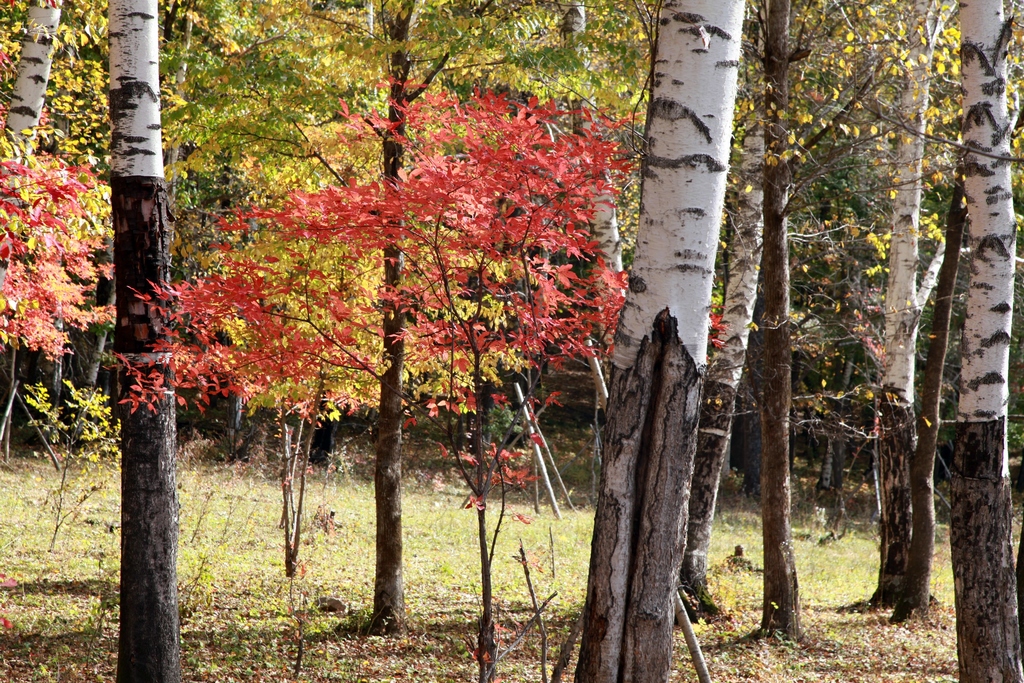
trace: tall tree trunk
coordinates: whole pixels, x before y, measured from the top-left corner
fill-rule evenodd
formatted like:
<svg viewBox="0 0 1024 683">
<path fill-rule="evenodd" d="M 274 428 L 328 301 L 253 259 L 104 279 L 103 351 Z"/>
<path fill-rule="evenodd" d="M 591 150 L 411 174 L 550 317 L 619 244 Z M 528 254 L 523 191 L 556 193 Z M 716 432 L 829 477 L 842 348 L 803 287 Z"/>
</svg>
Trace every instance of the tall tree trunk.
<svg viewBox="0 0 1024 683">
<path fill-rule="evenodd" d="M 924 147 L 925 113 L 929 105 L 930 71 L 937 26 L 937 11 L 932 0 L 915 0 L 912 12 L 912 29 L 907 32 L 909 52 L 901 97 L 900 110 L 909 130 L 900 133 L 897 142 L 897 168 L 893 180 L 896 194 L 889 260 L 889 272 L 885 303 L 885 362 L 881 382 L 879 464 L 881 501 L 879 582 L 871 602 L 877 605 L 892 606 L 902 590 L 911 538 L 911 504 L 909 464 L 917 441 L 913 408 L 918 325 L 922 308 L 917 285 L 919 224 L 922 192 L 921 176 Z"/>
<path fill-rule="evenodd" d="M 56 1 L 53 5 L 46 0 L 36 0 L 29 5 L 27 26 L 18 65 L 17 78 L 11 97 L 11 103 L 6 124 L 9 134 L 26 146 L 26 151 L 31 152 L 31 138 L 35 127 L 39 125 L 50 75 L 53 42 L 60 21 L 61 3 Z"/>
<path fill-rule="evenodd" d="M 380 382 L 380 396 L 375 465 L 376 555 L 373 614 L 371 620 L 371 632 L 381 634 L 398 634 L 405 630 L 404 586 L 402 568 L 402 516 L 401 465 L 403 412 L 403 383 L 405 354 L 404 333 L 406 320 L 403 312 L 389 307 L 384 311 L 383 332 L 383 358 L 386 367 Z M 383 174 L 386 182 L 398 185 L 404 158 L 404 149 L 400 138 L 405 135 L 405 107 L 408 103 L 407 81 L 410 73 L 411 59 L 403 44 L 409 39 L 414 3 L 410 0 L 400 4 L 395 14 L 384 18 L 389 41 L 397 47 L 390 57 L 389 70 L 391 81 L 388 115 L 393 131 L 383 139 Z M 389 288 L 401 286 L 404 267 L 402 249 L 396 244 L 385 248 L 383 257 L 385 266 L 384 285 Z"/>
<path fill-rule="evenodd" d="M 948 341 L 952 304 L 967 213 L 964 203 L 963 181 L 959 176 L 955 184 L 946 226 L 946 248 L 936 288 L 933 318 L 921 392 L 921 409 L 917 429 L 919 439 L 911 464 L 910 479 L 913 511 L 913 527 L 904 585 L 891 620 L 900 623 L 914 614 L 924 614 L 929 610 L 931 569 L 934 550 L 935 522 L 934 499 L 934 471 L 937 442 L 941 418 L 940 413 L 942 380 Z"/>
<path fill-rule="evenodd" d="M 796 640 L 801 636 L 798 586 L 790 520 L 790 477 L 789 458 L 791 387 L 791 360 L 789 309 L 789 257 L 786 216 L 791 173 L 788 157 L 788 134 L 784 120 L 787 113 L 789 88 L 788 77 L 789 51 L 788 42 L 790 0 L 772 0 L 768 10 L 765 41 L 766 113 L 765 135 L 766 155 L 764 178 L 764 248 L 762 262 L 765 295 L 763 372 L 764 384 L 760 403 L 762 434 L 762 516 L 764 559 L 764 587 L 761 631 L 765 634 L 782 633 Z"/>
<path fill-rule="evenodd" d="M 160 127 L 157 0 L 112 0 L 109 9 L 112 143 L 111 148 L 111 192 L 117 301 L 114 348 L 130 364 L 170 376 L 169 355 L 155 351 L 156 344 L 165 339 L 168 322 L 163 311 L 151 299 L 169 279 L 172 232 L 163 172 Z M 121 536 L 120 625 L 117 683 L 176 683 L 180 682 L 179 635 L 176 571 L 178 512 L 175 482 L 175 398 L 169 383 L 153 399 L 152 410 L 142 407 L 132 411 L 129 402 L 121 404 L 122 491 Z M 120 393 L 122 400 L 131 393 L 134 381 L 122 367 L 120 374 Z"/>
<path fill-rule="evenodd" d="M 951 544 L 956 601 L 959 669 L 961 682 L 1023 681 L 1013 553 L 1006 425 L 1008 393 L 1008 368 L 1013 296 L 1016 227 L 1010 164 L 968 151 L 964 155 L 965 186 L 970 222 L 970 281 L 961 347 L 962 365 L 951 493 Z M 1006 58 L 1012 34 L 1012 20 L 1005 19 L 1001 0 L 978 0 L 960 5 L 962 70 L 963 136 L 966 147 L 1009 157 L 1012 122 L 1006 107 Z"/>
<path fill-rule="evenodd" d="M 593 539 L 584 626 L 576 682 L 667 681 L 670 669 L 673 618 L 672 597 L 676 587 L 694 449 L 700 390 L 704 372 L 713 267 L 723 206 L 744 3 L 707 0 L 682 3 L 670 0 L 663 5 L 652 82 L 637 253 L 616 338 L 602 472 Z M 691 324 L 678 330 L 679 319 Z"/>
<path fill-rule="evenodd" d="M 761 232 L 763 217 L 763 176 L 764 136 L 760 126 L 749 129 L 744 140 L 739 182 L 740 198 L 733 236 L 729 246 L 731 270 L 722 317 L 728 336 L 709 368 L 701 404 L 697 445 L 689 506 L 686 544 L 680 574 L 680 582 L 697 601 L 700 610 L 716 613 L 717 609 L 707 589 L 707 560 L 721 472 L 729 452 L 736 393 L 746 359 L 747 344 L 756 296 L 761 246 Z"/>
</svg>

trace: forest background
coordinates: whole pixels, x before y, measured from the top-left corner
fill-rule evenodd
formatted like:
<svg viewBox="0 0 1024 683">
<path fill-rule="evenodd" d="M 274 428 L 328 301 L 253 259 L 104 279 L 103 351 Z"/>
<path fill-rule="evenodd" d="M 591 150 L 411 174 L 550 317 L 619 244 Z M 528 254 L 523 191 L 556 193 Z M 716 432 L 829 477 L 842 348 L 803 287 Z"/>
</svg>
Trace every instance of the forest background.
<svg viewBox="0 0 1024 683">
<path fill-rule="evenodd" d="M 313 414 L 342 425 L 332 460 L 358 492 L 372 448 L 380 458 L 377 391 L 389 363 L 378 320 L 354 330 L 340 328 L 295 351 L 302 334 L 272 315 L 246 332 L 222 319 L 201 328 L 216 293 L 237 311 L 254 285 L 239 274 L 254 263 L 281 311 L 296 288 L 336 297 L 327 282 L 341 271 L 369 294 L 344 319 L 381 310 L 375 283 L 388 275 L 369 255 L 384 242 L 361 246 L 335 234 L 338 253 L 321 246 L 321 270 L 295 269 L 294 234 L 273 229 L 295 219 L 307 228 L 325 209 L 291 195 L 322 196 L 332 187 L 367 187 L 380 177 L 398 54 L 423 124 L 406 133 L 411 157 L 421 162 L 477 122 L 446 118 L 445 109 L 491 91 L 534 113 L 548 100 L 576 115 L 549 115 L 543 126 L 553 145 L 590 138 L 574 155 L 594 154 L 605 142 L 618 144 L 601 153 L 612 174 L 588 179 L 593 194 L 613 198 L 621 247 L 597 237 L 611 272 L 629 268 L 635 251 L 647 86 L 657 10 L 640 4 L 413 3 L 406 15 L 389 3 L 210 3 L 196 0 L 160 5 L 161 93 L 167 178 L 174 217 L 172 280 L 195 288 L 181 290 L 178 432 L 184 457 L 249 463 L 256 481 L 286 469 L 285 489 L 302 470 L 302 429 Z M 798 482 L 798 521 L 810 552 L 842 554 L 837 544 L 870 546 L 877 467 L 879 401 L 885 401 L 885 302 L 898 176 L 897 144 L 910 125 L 899 100 L 909 71 L 924 64 L 932 93 L 925 113 L 920 275 L 939 262 L 960 153 L 960 38 L 955 4 L 938 4 L 928 57 L 913 52 L 917 21 L 906 3 L 809 2 L 793 5 L 786 124 L 793 181 L 789 204 L 793 399 L 790 456 Z M 37 517 L 14 509 L 27 501 L 46 513 L 52 549 L 75 530 L 108 522 L 112 417 L 102 397 L 113 394 L 108 220 L 107 7 L 91 3 L 65 3 L 56 35 L 45 112 L 29 148 L 11 130 L 1 156 L 28 169 L 4 175 L 8 247 L 2 318 L 9 396 L 3 433 L 12 457 L 10 489 L 27 491 L 11 503 L 17 529 Z M 476 432 L 465 424 L 485 395 L 497 404 L 487 432 L 513 431 L 520 401 L 510 389 L 513 373 L 541 403 L 561 389 L 565 408 L 550 403 L 542 416 L 576 502 L 597 496 L 592 466 L 602 419 L 578 330 L 555 326 L 538 334 L 546 343 L 524 355 L 551 359 L 545 375 L 512 354 L 473 365 L 412 350 L 404 374 L 409 399 L 399 421 L 410 430 L 405 466 L 458 502 L 478 498 L 488 476 L 460 484 L 457 468 L 483 463 L 442 454 L 436 443 Z M 2 610 L 17 628 L 6 665 L 26 680 L 99 664 L 101 656 L 72 662 L 48 633 L 62 630 L 45 612 L 62 612 L 51 602 L 21 604 L 12 585 Z M 741 530 L 760 491 L 755 397 L 741 384 L 733 434 L 724 508 Z M 766 15 L 751 5 L 745 18 L 732 166 L 742 171 L 751 133 L 761 124 Z M 302 601 L 334 589 L 324 575 L 287 599 L 272 589 L 280 660 L 301 664 L 304 620 L 326 619 Z M 760 179 L 731 172 L 713 300 L 720 316 L 738 263 L 733 255 L 743 206 Z M 80 574 L 41 594 L 68 592 L 82 598 L 99 644 L 111 606 L 108 545 L 97 541 L 101 579 L 83 585 Z M 181 581 L 186 609 L 215 610 L 219 576 L 212 563 L 224 560 L 223 544 L 193 555 Z M 613 299 L 620 281 L 588 271 L 584 258 L 559 260 L 560 242 L 550 267 L 573 273 L 575 304 L 611 315 L 594 297 Z M 29 7 L 18 1 L 0 8 L 5 94 L 12 92 Z M 948 664 L 954 656 L 949 639 L 951 594 L 933 588 L 946 608 L 905 642 Z M 953 332 L 943 374 L 940 443 L 951 440 L 959 376 L 959 335 Z M 743 599 L 729 600 L 729 580 L 712 579 L 731 618 L 709 627 L 726 653 L 741 628 Z M 303 510 L 286 501 L 286 571 L 310 582 L 297 528 Z M 35 587 L 44 562 L 20 545 L 23 556 L 0 569 Z M 207 502 L 194 522 L 197 541 L 223 471 L 190 474 Z M 324 497 L 314 518 L 327 544 L 337 531 L 340 506 Z M 381 605 L 356 607 L 341 631 L 373 630 Z M 1010 413 L 1014 417 L 1022 346 L 1016 326 L 1011 338 Z M 961 268 L 950 329 L 962 329 L 967 272 Z M 784 672 L 815 657 L 813 644 L 770 665 Z M 230 610 L 262 612 L 268 595 L 232 600 Z M 37 451 L 59 464 L 59 482 L 25 456 Z M 1009 452 L 1024 448 L 1024 429 L 1010 417 Z M 471 658 L 474 651 L 454 635 L 445 656 Z M 598 348 L 609 340 L 596 318 L 584 321 Z M 1007 82 L 1012 100 L 1017 78 L 1014 33 Z M 878 615 L 864 634 L 884 641 L 884 619 Z M 832 596 L 833 607 L 873 597 L 868 594 Z M 463 394 L 444 373 L 472 375 Z M 345 602 L 369 602 L 365 581 Z M 528 509 L 535 478 L 530 477 L 518 505 Z M 512 200 L 496 214 L 502 221 L 517 218 Z M 920 329 L 930 329 L 932 306 L 922 307 Z M 494 124 L 481 137 L 513 135 Z M 560 625 L 568 630 L 572 611 L 567 604 Z M 329 436 L 306 425 L 305 437 Z M 747 528 L 736 542 L 754 545 Z M 317 674 L 331 676 L 326 657 Z M 552 531 L 549 560 L 558 556 Z"/>
</svg>

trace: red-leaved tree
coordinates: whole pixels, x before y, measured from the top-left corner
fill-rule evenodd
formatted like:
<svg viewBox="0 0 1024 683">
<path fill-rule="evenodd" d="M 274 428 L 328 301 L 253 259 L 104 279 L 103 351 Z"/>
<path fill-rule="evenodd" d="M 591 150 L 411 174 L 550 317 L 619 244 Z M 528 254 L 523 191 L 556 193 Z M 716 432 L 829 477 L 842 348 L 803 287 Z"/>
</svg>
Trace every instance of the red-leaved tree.
<svg viewBox="0 0 1024 683">
<path fill-rule="evenodd" d="M 506 512 L 504 492 L 525 477 L 504 445 L 509 436 L 489 434 L 487 407 L 507 402 L 499 386 L 512 373 L 595 353 L 586 343 L 593 329 L 613 329 L 622 297 L 623 278 L 607 270 L 588 229 L 595 197 L 615 194 L 608 178 L 626 164 L 617 146 L 590 132 L 562 137 L 553 132 L 569 123 L 564 113 L 536 103 L 517 104 L 495 95 L 480 95 L 465 105 L 443 98 L 426 98 L 407 110 L 405 146 L 410 155 L 410 171 L 399 181 L 355 182 L 314 193 L 293 194 L 282 207 L 255 212 L 226 227 L 246 234 L 223 249 L 221 274 L 176 288 L 179 328 L 174 350 L 178 380 L 222 393 L 233 391 L 303 404 L 314 418 L 322 395 L 336 404 L 370 402 L 374 382 L 383 376 L 381 309 L 387 305 L 406 314 L 407 373 L 415 374 L 414 392 L 406 402 L 448 429 L 447 451 L 464 477 L 477 518 L 481 562 L 482 606 L 476 654 L 481 681 L 491 680 L 503 654 L 495 634 L 490 578 L 495 540 Z M 398 285 L 384 286 L 382 251 L 396 245 L 404 262 L 404 278 Z M 352 145 L 391 126 L 385 119 L 351 117 Z M 497 519 L 487 519 L 494 491 L 501 493 Z M 456 415 L 468 426 L 469 440 L 456 439 Z"/>
</svg>

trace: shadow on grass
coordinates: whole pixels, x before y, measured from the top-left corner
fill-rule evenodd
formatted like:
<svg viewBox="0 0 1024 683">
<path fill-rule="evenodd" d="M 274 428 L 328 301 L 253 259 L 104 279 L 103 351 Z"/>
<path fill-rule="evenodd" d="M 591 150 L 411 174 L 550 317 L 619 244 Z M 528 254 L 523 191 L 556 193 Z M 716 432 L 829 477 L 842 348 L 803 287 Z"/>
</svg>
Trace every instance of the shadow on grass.
<svg viewBox="0 0 1024 683">
<path fill-rule="evenodd" d="M 76 580 L 61 580 L 53 581 L 46 579 L 38 581 L 18 583 L 15 587 L 0 590 L 13 594 L 23 595 L 70 596 L 86 597 L 99 596 L 104 598 L 115 597 L 118 593 L 118 584 L 112 580 L 100 579 Z"/>
</svg>

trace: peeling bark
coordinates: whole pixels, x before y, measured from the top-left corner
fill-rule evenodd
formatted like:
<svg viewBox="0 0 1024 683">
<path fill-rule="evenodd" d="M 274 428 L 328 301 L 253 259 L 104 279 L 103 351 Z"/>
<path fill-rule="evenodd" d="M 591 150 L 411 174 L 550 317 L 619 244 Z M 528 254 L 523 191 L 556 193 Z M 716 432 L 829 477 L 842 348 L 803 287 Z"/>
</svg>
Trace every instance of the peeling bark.
<svg viewBox="0 0 1024 683">
<path fill-rule="evenodd" d="M 911 504 L 909 463 L 905 454 L 913 452 L 916 442 L 913 408 L 892 391 L 885 391 L 879 401 L 879 414 L 881 429 L 879 444 L 879 488 L 881 504 L 881 516 L 879 524 L 881 558 L 878 586 L 870 601 L 873 606 L 892 607 L 903 589 L 911 536 Z"/>
<path fill-rule="evenodd" d="M 175 481 L 176 434 L 174 393 L 169 388 L 153 405 L 154 411 L 143 406 L 131 413 L 131 402 L 118 405 L 121 426 L 122 472 L 120 632 L 117 672 L 117 683 L 176 683 L 180 681 L 179 640 L 176 570 L 178 515 Z M 146 371 L 151 364 L 166 376 L 170 372 L 168 356 L 152 352 L 155 344 L 166 337 L 167 322 L 157 307 L 139 297 L 154 294 L 154 286 L 169 282 L 171 230 L 166 189 L 162 178 L 115 177 L 111 179 L 112 216 L 115 233 L 115 268 L 118 290 L 114 350 Z M 135 380 L 120 370 L 120 399 L 128 398 Z"/>
<path fill-rule="evenodd" d="M 577 683 L 667 682 L 671 669 L 673 606 L 685 526 L 707 342 L 707 327 L 714 262 L 723 206 L 739 52 L 743 2 L 699 0 L 684 3 L 670 0 L 662 6 L 658 43 L 654 59 L 637 253 L 616 337 L 600 490 L 594 529 Z M 698 122 L 671 114 L 677 108 L 701 112 Z M 677 328 L 678 320 L 687 321 L 688 327 Z"/>
<path fill-rule="evenodd" d="M 680 523 L 684 523 L 693 458 L 702 374 L 677 335 L 675 320 L 666 311 L 658 315 L 651 334 L 643 340 L 635 362 L 628 368 L 612 368 L 609 419 L 605 429 L 605 448 L 591 557 L 583 637 L 575 680 L 579 683 L 595 681 L 667 681 L 670 666 L 673 615 L 670 609 L 679 557 Z"/>
</svg>

